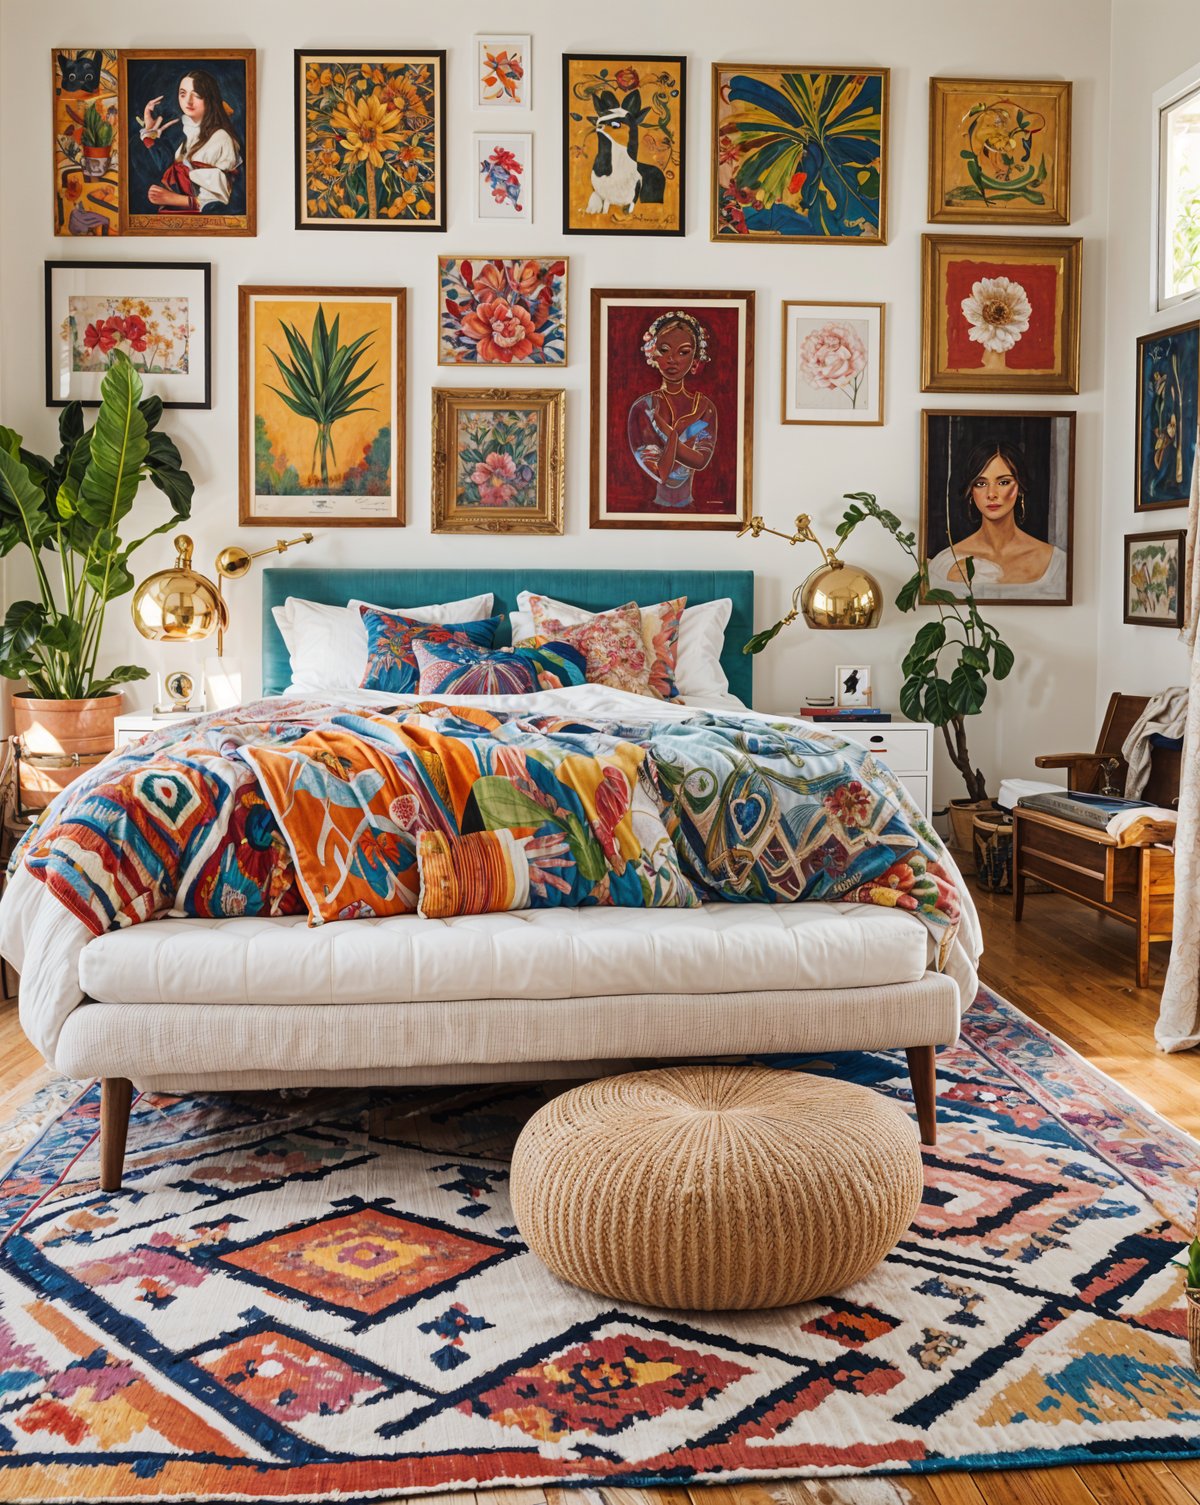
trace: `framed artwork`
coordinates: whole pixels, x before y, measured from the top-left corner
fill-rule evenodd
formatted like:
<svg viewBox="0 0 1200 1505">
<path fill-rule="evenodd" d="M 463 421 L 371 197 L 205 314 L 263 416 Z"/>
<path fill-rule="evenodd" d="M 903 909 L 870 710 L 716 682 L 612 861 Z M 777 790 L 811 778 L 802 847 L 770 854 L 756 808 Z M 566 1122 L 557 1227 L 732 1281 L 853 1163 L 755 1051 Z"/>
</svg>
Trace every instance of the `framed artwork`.
<svg viewBox="0 0 1200 1505">
<path fill-rule="evenodd" d="M 433 389 L 432 530 L 436 533 L 472 533 L 559 534 L 563 533 L 565 392 L 560 389 Z"/>
<path fill-rule="evenodd" d="M 164 407 L 207 409 L 211 406 L 210 264 L 89 261 L 45 263 L 46 403 L 59 408 L 76 399 L 88 407 L 99 406 L 101 380 L 118 351 L 129 357 L 142 380 L 146 397 L 160 397 Z"/>
<path fill-rule="evenodd" d="M 1198 425 L 1200 421 L 1200 323 L 1191 323 L 1142 336 L 1137 342 L 1137 384 L 1135 512 L 1187 505 L 1196 453 Z"/>
<path fill-rule="evenodd" d="M 120 51 L 118 112 L 124 153 L 120 178 L 120 231 L 122 235 L 254 235 L 256 231 L 256 51 L 221 49 L 140 49 Z"/>
<path fill-rule="evenodd" d="M 684 235 L 685 229 L 686 58 L 680 56 L 648 55 L 573 54 L 563 56 L 563 234 Z"/>
<path fill-rule="evenodd" d="M 753 415 L 754 293 L 750 291 L 593 290 L 591 309 L 591 526 L 595 528 L 653 528 L 737 530 L 751 517 Z"/>
<path fill-rule="evenodd" d="M 781 383 L 781 421 L 785 424 L 855 424 L 871 426 L 883 424 L 883 373 L 885 306 L 881 303 L 783 302 L 783 369 Z"/>
<path fill-rule="evenodd" d="M 925 235 L 922 252 L 923 318 L 922 355 L 922 390 L 954 392 L 1078 393 L 1082 240 L 1075 238 L 1010 238 Z"/>
<path fill-rule="evenodd" d="M 835 668 L 835 688 L 834 705 L 839 708 L 868 707 L 872 704 L 871 668 L 866 665 L 842 665 Z"/>
<path fill-rule="evenodd" d="M 977 601 L 1025 605 L 1070 605 L 1072 596 L 1072 562 L 1075 414 L 1070 412 L 956 412 L 928 410 L 922 413 L 921 511 L 918 547 L 930 590 L 946 591 L 959 600 L 965 599 L 967 557 L 974 562 L 973 592 Z"/>
<path fill-rule="evenodd" d="M 351 229 L 444 230 L 446 226 L 445 51 L 325 50 L 295 51 L 296 229 Z"/>
<path fill-rule="evenodd" d="M 934 77 L 930 81 L 929 221 L 934 222 L 1065 225 L 1070 222 L 1071 114 L 1072 85 L 1064 81 L 1014 81 Z"/>
<path fill-rule="evenodd" d="M 717 63 L 712 70 L 711 239 L 886 244 L 889 69 Z"/>
<path fill-rule="evenodd" d="M 564 257 L 444 256 L 438 257 L 438 365 L 479 365 L 483 366 L 565 365 L 567 357 L 567 262 Z"/>
<path fill-rule="evenodd" d="M 1186 550 L 1186 533 L 1183 529 L 1159 533 L 1126 535 L 1124 541 L 1124 623 L 1128 625 L 1145 625 L 1180 629 L 1184 624 L 1184 592 L 1183 581 Z"/>
<path fill-rule="evenodd" d="M 474 39 L 474 65 L 472 81 L 472 108 L 478 110 L 528 111 L 531 107 L 531 37 L 527 34 L 489 35 L 477 35 Z"/>
<path fill-rule="evenodd" d="M 239 287 L 239 427 L 240 469 L 239 522 L 244 525 L 401 526 L 405 520 L 405 364 L 406 292 L 402 288 Z"/>
<path fill-rule="evenodd" d="M 497 222 L 530 223 L 533 217 L 532 138 L 531 134 L 503 134 L 480 132 L 472 136 L 474 182 L 473 219 L 477 222 Z"/>
<path fill-rule="evenodd" d="M 114 48 L 53 48 L 51 56 L 53 101 L 54 229 L 55 236 L 116 236 L 119 232 L 119 184 L 123 147 L 118 106 L 118 55 Z"/>
</svg>

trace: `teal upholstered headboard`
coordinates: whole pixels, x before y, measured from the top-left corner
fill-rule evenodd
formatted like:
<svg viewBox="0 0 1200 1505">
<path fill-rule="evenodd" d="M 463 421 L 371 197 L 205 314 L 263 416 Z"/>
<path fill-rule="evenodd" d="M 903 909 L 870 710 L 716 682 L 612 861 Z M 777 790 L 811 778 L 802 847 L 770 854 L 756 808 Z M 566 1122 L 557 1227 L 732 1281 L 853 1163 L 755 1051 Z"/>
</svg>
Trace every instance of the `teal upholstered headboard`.
<svg viewBox="0 0 1200 1505">
<path fill-rule="evenodd" d="M 344 604 L 354 598 L 384 605 L 421 606 L 493 591 L 496 613 L 515 610 L 517 592 L 525 590 L 567 601 L 590 610 L 605 609 L 633 600 L 644 606 L 686 594 L 690 605 L 729 596 L 733 606 L 721 660 L 732 693 L 751 706 L 753 657 L 742 654 L 742 646 L 754 632 L 754 579 L 752 571 L 509 569 L 483 570 L 445 569 L 349 569 L 276 568 L 263 571 L 262 680 L 264 696 L 281 694 L 290 681 L 290 659 L 270 610 L 291 595 L 325 604 Z M 496 641 L 508 643 L 507 621 Z"/>
</svg>

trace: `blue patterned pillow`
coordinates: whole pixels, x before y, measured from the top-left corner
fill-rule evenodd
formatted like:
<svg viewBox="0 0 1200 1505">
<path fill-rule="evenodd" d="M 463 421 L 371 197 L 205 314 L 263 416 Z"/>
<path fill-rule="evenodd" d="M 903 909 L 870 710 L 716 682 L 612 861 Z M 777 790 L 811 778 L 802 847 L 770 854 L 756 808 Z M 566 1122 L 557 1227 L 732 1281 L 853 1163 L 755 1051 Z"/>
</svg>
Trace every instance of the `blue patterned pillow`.
<svg viewBox="0 0 1200 1505">
<path fill-rule="evenodd" d="M 365 605 L 360 610 L 368 641 L 368 659 L 360 687 L 390 693 L 408 693 L 418 689 L 419 669 L 412 647 L 416 641 L 490 649 L 503 617 L 497 616 L 469 622 L 433 625 L 399 614 L 385 612 Z"/>
<path fill-rule="evenodd" d="M 586 659 L 580 651 L 564 642 L 546 642 L 535 648 L 506 648 L 483 651 L 453 643 L 438 643 L 422 638 L 414 641 L 413 648 L 420 669 L 419 688 L 421 693 L 476 695 L 501 694 L 524 694 L 586 683 Z"/>
</svg>

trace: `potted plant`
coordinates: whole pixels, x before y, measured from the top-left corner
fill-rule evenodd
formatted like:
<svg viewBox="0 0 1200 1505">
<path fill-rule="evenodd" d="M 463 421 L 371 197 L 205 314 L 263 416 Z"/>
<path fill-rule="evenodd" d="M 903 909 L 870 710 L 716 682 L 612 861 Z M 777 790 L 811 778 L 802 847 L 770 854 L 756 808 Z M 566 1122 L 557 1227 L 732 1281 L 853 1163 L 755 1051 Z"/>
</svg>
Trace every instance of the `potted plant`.
<svg viewBox="0 0 1200 1505">
<path fill-rule="evenodd" d="M 37 587 L 36 599 L 12 602 L 0 627 L 0 675 L 26 681 L 28 689 L 13 696 L 13 720 L 25 753 L 52 760 L 40 766 L 22 762 L 22 798 L 32 806 L 43 805 L 79 772 L 79 757 L 93 758 L 113 748 L 113 721 L 123 701 L 118 686 L 145 678 L 148 670 L 127 664 L 104 672 L 97 665 L 107 604 L 134 587 L 128 559 L 144 542 L 189 517 L 194 486 L 171 439 L 156 429 L 162 413 L 161 398 L 142 398 L 142 381 L 127 356 L 119 355 L 104 375 L 95 425 L 85 430 L 81 404 L 70 402 L 59 415 L 60 449 L 51 460 L 24 449 L 20 434 L 0 425 L 0 558 L 20 549 L 28 550 Z M 119 531 L 145 478 L 165 495 L 172 515 L 140 537 L 124 543 Z"/>
<path fill-rule="evenodd" d="M 1187 1305 L 1187 1332 L 1193 1367 L 1200 1371 L 1200 1236 L 1193 1239 L 1189 1247 L 1186 1280 L 1185 1297 Z"/>
<path fill-rule="evenodd" d="M 81 134 L 84 173 L 87 178 L 99 179 L 107 172 L 111 158 L 114 129 L 112 124 L 93 102 L 89 102 L 85 110 Z"/>
</svg>

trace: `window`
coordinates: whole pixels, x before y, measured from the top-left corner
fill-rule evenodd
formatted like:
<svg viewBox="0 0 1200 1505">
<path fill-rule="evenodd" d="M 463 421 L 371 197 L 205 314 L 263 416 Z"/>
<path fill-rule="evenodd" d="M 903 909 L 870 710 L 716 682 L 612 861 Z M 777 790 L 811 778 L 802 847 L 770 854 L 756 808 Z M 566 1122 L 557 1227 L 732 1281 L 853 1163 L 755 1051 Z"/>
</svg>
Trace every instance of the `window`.
<svg viewBox="0 0 1200 1505">
<path fill-rule="evenodd" d="M 1158 127 L 1157 141 L 1158 239 L 1157 305 L 1161 309 L 1200 294 L 1200 68 L 1156 95 Z"/>
</svg>

